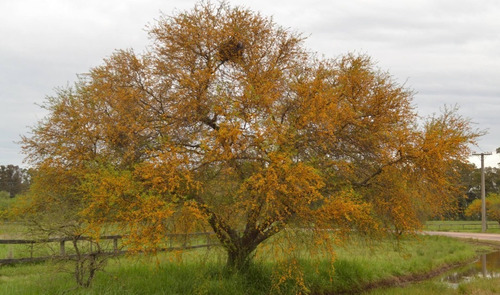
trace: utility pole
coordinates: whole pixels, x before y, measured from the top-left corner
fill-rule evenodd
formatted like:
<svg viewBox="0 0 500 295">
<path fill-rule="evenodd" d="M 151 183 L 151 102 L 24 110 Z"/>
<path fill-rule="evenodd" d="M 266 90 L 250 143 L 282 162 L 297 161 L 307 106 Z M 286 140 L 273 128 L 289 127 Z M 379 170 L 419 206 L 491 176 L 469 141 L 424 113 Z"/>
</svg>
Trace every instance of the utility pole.
<svg viewBox="0 0 500 295">
<path fill-rule="evenodd" d="M 482 152 L 484 153 L 474 153 L 473 155 L 481 156 L 481 198 L 482 204 L 481 208 L 482 226 L 482 233 L 486 232 L 487 227 L 486 220 L 486 212 L 485 191 L 485 184 L 484 163 L 484 156 L 487 155 L 492 155 L 492 153 L 490 152 L 486 153 Z"/>
</svg>

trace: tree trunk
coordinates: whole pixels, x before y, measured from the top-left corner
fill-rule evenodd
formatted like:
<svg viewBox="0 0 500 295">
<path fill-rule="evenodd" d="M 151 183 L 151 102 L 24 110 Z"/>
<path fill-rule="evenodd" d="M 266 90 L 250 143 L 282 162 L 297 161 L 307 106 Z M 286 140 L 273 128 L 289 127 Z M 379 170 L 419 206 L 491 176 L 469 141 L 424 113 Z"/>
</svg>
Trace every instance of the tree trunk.
<svg viewBox="0 0 500 295">
<path fill-rule="evenodd" d="M 232 249 L 227 248 L 227 263 L 226 265 L 228 269 L 235 271 L 245 271 L 249 266 L 251 262 L 252 258 L 251 254 L 255 249 L 255 247 L 249 247 L 243 246 L 241 247 L 236 247 L 230 248 Z"/>
</svg>

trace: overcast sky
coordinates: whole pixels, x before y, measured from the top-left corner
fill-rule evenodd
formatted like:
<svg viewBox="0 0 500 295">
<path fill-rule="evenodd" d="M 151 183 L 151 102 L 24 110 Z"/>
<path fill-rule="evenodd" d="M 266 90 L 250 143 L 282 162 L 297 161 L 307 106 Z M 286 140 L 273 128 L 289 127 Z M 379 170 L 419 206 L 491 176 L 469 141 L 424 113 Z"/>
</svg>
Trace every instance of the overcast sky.
<svg viewBox="0 0 500 295">
<path fill-rule="evenodd" d="M 479 129 L 487 129 L 489 133 L 479 140 L 479 146 L 473 149 L 478 152 L 494 152 L 485 159 L 488 166 L 497 166 L 500 156 L 493 151 L 500 146 L 500 1 L 492 0 L 392 0 L 310 0 L 306 1 L 288 0 L 256 0 L 248 1 L 232 0 L 231 5 L 242 5 L 272 17 L 276 23 L 307 36 L 306 47 L 327 57 L 335 57 L 350 52 L 369 54 L 382 70 L 390 71 L 395 80 L 416 91 L 414 104 L 421 115 L 437 114 L 444 105 L 458 105 L 462 115 L 471 119 Z M 163 13 L 170 15 L 178 11 L 192 8 L 197 1 L 183 0 L 0 0 L 0 165 L 12 164 L 24 166 L 19 144 L 20 135 L 28 133 L 30 127 L 46 115 L 39 107 L 47 96 L 54 95 L 54 89 L 72 84 L 77 74 L 87 72 L 90 68 L 98 65 L 116 49 L 132 48 L 139 53 L 149 44 L 145 26 L 154 22 Z M 471 157 L 475 164 L 479 165 L 479 157 Z"/>
</svg>

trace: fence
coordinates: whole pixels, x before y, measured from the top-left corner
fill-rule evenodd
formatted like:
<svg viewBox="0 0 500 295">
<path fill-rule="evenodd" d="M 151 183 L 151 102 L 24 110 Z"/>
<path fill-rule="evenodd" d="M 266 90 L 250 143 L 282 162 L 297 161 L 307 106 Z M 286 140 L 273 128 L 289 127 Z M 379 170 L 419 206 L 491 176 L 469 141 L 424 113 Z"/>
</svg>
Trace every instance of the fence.
<svg viewBox="0 0 500 295">
<path fill-rule="evenodd" d="M 67 254 L 66 247 L 66 242 L 70 241 L 74 241 L 74 238 L 68 237 L 63 237 L 61 238 L 54 238 L 33 240 L 23 239 L 1 239 L 0 244 L 15 245 L 29 245 L 30 249 L 30 257 L 0 259 L 0 265 L 4 265 L 11 264 L 29 262 L 38 262 L 53 259 L 68 259 L 77 255 L 73 254 Z M 157 249 L 160 251 L 187 250 L 187 249 L 206 248 L 220 245 L 217 243 L 213 243 L 211 237 L 215 234 L 212 232 L 198 232 L 194 233 L 168 234 L 165 237 L 169 237 L 168 242 L 168 247 Z M 33 257 L 34 244 L 53 243 L 59 243 L 59 254 L 57 255 Z M 118 240 L 124 238 L 124 236 L 118 235 L 113 235 L 111 236 L 101 236 L 99 240 L 112 240 L 113 244 L 113 248 L 112 251 L 103 252 L 100 254 L 111 255 L 118 255 L 127 253 L 127 251 L 120 250 L 118 246 Z M 194 237 L 201 237 L 205 235 L 205 243 L 194 245 L 188 244 L 189 238 Z M 87 237 L 78 237 L 77 241 L 91 241 L 91 239 Z M 182 242 L 178 245 L 174 245 L 173 241 Z"/>
</svg>

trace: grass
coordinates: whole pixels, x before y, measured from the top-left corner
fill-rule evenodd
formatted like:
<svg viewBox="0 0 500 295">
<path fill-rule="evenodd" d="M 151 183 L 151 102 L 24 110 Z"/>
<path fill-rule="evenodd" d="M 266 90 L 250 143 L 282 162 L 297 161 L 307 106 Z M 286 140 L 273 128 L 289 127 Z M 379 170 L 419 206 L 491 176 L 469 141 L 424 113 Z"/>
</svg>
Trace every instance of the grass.
<svg viewBox="0 0 500 295">
<path fill-rule="evenodd" d="M 160 255 L 156 258 L 146 257 L 123 257 L 117 260 L 110 261 L 105 272 L 99 273 L 90 289 L 76 288 L 70 274 L 61 272 L 61 265 L 42 264 L 36 265 L 20 265 L 13 267 L 1 268 L 0 273 L 0 294 L 61 294 L 65 292 L 72 294 L 266 294 L 261 288 L 270 284 L 255 284 L 266 271 L 255 266 L 245 275 L 228 275 L 217 261 L 219 255 L 224 255 L 219 251 L 209 251 L 197 250 L 195 251 L 187 251 L 183 254 L 175 253 Z M 208 254 L 211 259 L 206 259 Z"/>
<path fill-rule="evenodd" d="M 363 294 L 370 295 L 421 295 L 438 294 L 442 295 L 463 294 L 472 294 L 470 293 L 457 293 L 457 291 L 453 289 L 449 288 L 445 285 L 435 281 L 428 281 L 419 283 L 407 286 L 391 288 L 382 288 L 368 292 Z M 481 292 L 477 294 L 482 294 Z"/>
<path fill-rule="evenodd" d="M 489 295 L 500 294 L 500 280 L 494 279 L 479 278 L 471 282 L 460 284 L 457 289 L 450 288 L 436 280 L 428 281 L 407 286 L 391 288 L 383 288 L 364 293 L 366 295 L 426 295 L 430 294 L 451 295 L 476 294 L 479 295 Z"/>
<path fill-rule="evenodd" d="M 463 284 L 459 286 L 457 294 L 500 294 L 500 280 L 496 279 L 479 279 L 467 284 Z"/>
<path fill-rule="evenodd" d="M 76 288 L 70 273 L 59 271 L 66 265 L 46 263 L 31 265 L 4 266 L 0 268 L 0 294 L 63 294 L 64 292 L 72 294 L 271 294 L 294 294 L 297 290 L 293 280 L 286 281 L 278 288 L 273 288 L 276 278 L 276 270 L 279 265 L 274 256 L 262 254 L 257 257 L 255 262 L 247 273 L 229 273 L 224 269 L 225 255 L 218 247 L 210 250 L 202 249 L 180 252 L 163 253 L 157 256 L 123 257 L 110 261 L 103 272 L 98 273 L 92 287 L 86 289 Z M 399 276 L 424 273 L 443 265 L 470 259 L 476 255 L 476 249 L 471 245 L 445 237 L 426 236 L 415 239 L 405 239 L 399 242 L 391 240 L 384 240 L 371 243 L 361 239 L 353 239 L 347 246 L 336 249 L 337 255 L 334 265 L 334 276 L 330 277 L 332 270 L 330 263 L 325 260 L 316 260 L 309 257 L 306 251 L 297 258 L 304 272 L 304 281 L 307 288 L 318 294 L 359 291 L 366 285 L 382 280 Z"/>
<path fill-rule="evenodd" d="M 434 231 L 447 231 L 466 232 L 477 233 L 481 232 L 481 221 L 428 221 L 425 225 L 424 229 Z M 500 233 L 500 224 L 495 221 L 487 221 L 487 233 Z"/>
<path fill-rule="evenodd" d="M 361 247 L 351 247 L 339 249 L 338 253 L 338 257 L 335 264 L 336 268 L 336 275 L 329 289 L 336 292 L 359 291 L 365 286 L 396 277 L 400 277 L 424 274 L 442 266 L 453 264 L 470 259 L 475 256 L 475 252 L 470 245 L 451 239 L 447 239 L 440 237 L 431 238 L 429 237 L 420 237 L 416 240 L 408 240 L 404 241 L 399 245 L 392 244 L 386 241 L 372 248 L 364 249 Z M 314 288 L 318 289 L 324 285 L 324 281 Z"/>
<path fill-rule="evenodd" d="M 298 290 L 293 280 L 288 280 L 275 289 L 277 267 L 276 252 L 260 250 L 255 262 L 247 273 L 231 274 L 224 270 L 225 254 L 218 247 L 210 250 L 202 249 L 180 252 L 163 253 L 155 257 L 142 256 L 138 257 L 123 257 L 110 261 L 103 272 L 98 274 L 91 288 L 85 289 L 76 288 L 74 280 L 68 270 L 72 267 L 68 264 L 43 263 L 28 265 L 0 266 L 0 294 L 205 294 L 268 294 L 272 293 L 293 294 Z M 444 237 L 426 236 L 398 241 L 388 240 L 369 242 L 367 240 L 354 238 L 344 247 L 339 247 L 335 250 L 337 255 L 333 269 L 328 261 L 313 259 L 307 250 L 296 256 L 303 270 L 305 286 L 317 294 L 360 291 L 367 285 L 397 277 L 423 274 L 441 266 L 470 259 L 476 255 L 477 247 Z M 403 289 L 385 289 L 372 294 L 433 294 L 429 290 L 444 290 L 441 294 L 471 294 L 472 290 L 497 290 L 494 284 L 474 282 L 460 287 L 465 293 L 452 293 L 459 291 L 449 289 L 436 282 L 431 281 L 410 286 Z M 15 235 L 22 228 L 17 225 L 0 225 L 4 227 L 7 235 Z M 0 255 L 13 251 L 1 247 L 13 245 L 0 245 Z M 16 251 L 26 253 L 28 247 L 20 245 Z M 451 225 L 457 222 L 446 222 Z M 334 276 L 330 277 L 333 270 Z"/>
</svg>

